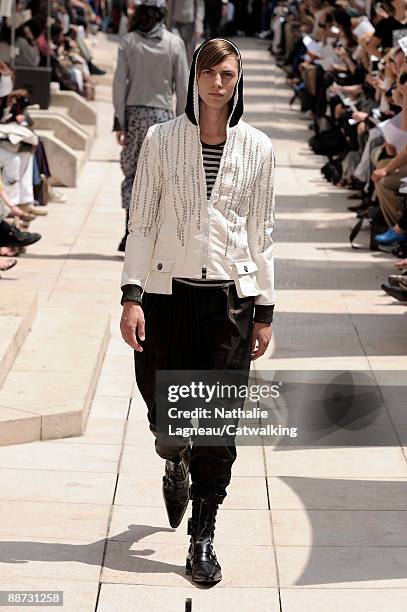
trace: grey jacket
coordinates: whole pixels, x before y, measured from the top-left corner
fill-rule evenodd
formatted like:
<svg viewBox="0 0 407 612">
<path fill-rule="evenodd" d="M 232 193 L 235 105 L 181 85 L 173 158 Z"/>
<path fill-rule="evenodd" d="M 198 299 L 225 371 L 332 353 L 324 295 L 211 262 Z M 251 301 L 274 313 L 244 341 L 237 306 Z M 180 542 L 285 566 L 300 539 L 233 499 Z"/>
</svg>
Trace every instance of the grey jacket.
<svg viewBox="0 0 407 612">
<path fill-rule="evenodd" d="M 137 105 L 173 109 L 173 94 L 176 93 L 176 115 L 182 114 L 185 107 L 189 72 L 184 42 L 176 35 L 162 28 L 161 37 L 146 37 L 136 32 L 130 32 L 124 36 L 119 47 L 117 64 L 113 82 L 113 102 L 115 114 L 115 129 L 125 130 L 125 107 Z"/>
<path fill-rule="evenodd" d="M 205 5 L 204 0 L 167 0 L 167 6 L 168 20 L 171 26 L 176 23 L 189 24 L 194 23 L 194 28 L 196 32 L 202 33 L 205 14 Z"/>
</svg>

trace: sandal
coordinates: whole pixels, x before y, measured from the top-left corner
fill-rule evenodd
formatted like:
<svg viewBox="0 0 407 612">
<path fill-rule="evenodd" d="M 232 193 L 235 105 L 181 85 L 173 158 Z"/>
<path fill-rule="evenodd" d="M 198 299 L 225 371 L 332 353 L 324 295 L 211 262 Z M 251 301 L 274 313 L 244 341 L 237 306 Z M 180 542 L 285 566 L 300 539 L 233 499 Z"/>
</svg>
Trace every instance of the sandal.
<svg viewBox="0 0 407 612">
<path fill-rule="evenodd" d="M 0 271 L 3 272 L 8 270 L 15 266 L 17 263 L 17 259 L 13 258 L 9 258 L 3 259 L 5 258 L 0 258 Z"/>
</svg>

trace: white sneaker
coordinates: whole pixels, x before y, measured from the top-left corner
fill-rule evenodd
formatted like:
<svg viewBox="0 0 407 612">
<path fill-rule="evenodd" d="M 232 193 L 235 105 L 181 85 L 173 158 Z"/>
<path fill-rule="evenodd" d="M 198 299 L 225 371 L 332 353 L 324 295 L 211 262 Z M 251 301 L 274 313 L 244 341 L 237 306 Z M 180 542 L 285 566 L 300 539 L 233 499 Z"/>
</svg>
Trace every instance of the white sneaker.
<svg viewBox="0 0 407 612">
<path fill-rule="evenodd" d="M 66 202 L 66 198 L 64 194 L 61 192 L 54 189 L 51 189 L 48 194 L 48 198 L 50 202 L 58 203 L 62 203 Z"/>
</svg>

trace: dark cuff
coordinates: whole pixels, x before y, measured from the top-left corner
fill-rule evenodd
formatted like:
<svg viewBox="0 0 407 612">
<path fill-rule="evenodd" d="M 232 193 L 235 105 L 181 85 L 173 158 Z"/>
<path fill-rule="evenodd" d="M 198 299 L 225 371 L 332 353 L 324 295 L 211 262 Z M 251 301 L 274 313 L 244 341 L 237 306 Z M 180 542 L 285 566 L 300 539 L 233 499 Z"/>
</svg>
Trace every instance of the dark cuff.
<svg viewBox="0 0 407 612">
<path fill-rule="evenodd" d="M 128 301 L 136 302 L 141 304 L 142 300 L 142 288 L 137 285 L 128 284 L 121 287 L 123 293 L 121 301 L 121 305 Z"/>
<path fill-rule="evenodd" d="M 274 305 L 256 305 L 255 307 L 254 322 L 265 323 L 271 324 L 273 320 Z"/>
<path fill-rule="evenodd" d="M 114 132 L 119 131 L 123 131 L 118 118 L 115 115 L 114 120 L 113 127 L 112 131 Z"/>
</svg>

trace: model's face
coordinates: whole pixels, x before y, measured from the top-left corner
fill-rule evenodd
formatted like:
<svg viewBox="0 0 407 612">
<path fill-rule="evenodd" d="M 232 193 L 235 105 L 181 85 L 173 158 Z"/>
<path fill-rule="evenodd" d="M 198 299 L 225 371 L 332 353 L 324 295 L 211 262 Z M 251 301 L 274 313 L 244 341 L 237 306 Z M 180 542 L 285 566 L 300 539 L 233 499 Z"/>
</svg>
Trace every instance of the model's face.
<svg viewBox="0 0 407 612">
<path fill-rule="evenodd" d="M 233 56 L 228 56 L 220 63 L 210 68 L 206 68 L 202 70 L 197 80 L 199 96 L 204 103 L 209 107 L 213 109 L 219 109 L 225 106 L 231 100 L 239 75 L 239 66 L 237 58 Z"/>
</svg>

